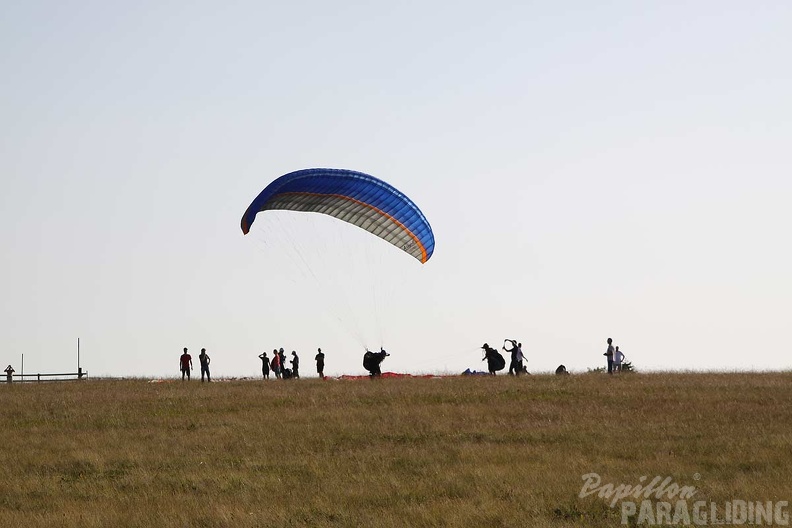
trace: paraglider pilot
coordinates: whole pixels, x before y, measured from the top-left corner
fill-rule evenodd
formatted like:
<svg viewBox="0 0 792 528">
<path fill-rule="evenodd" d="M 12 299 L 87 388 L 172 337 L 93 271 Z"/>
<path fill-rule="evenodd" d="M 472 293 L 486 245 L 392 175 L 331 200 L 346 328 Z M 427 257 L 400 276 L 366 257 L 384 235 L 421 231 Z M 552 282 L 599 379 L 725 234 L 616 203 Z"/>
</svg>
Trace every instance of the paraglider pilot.
<svg viewBox="0 0 792 528">
<path fill-rule="evenodd" d="M 484 356 L 481 361 L 487 360 L 488 368 L 490 375 L 496 375 L 496 371 L 504 369 L 505 363 L 502 355 L 497 350 L 485 343 L 481 347 L 484 351 Z"/>
<path fill-rule="evenodd" d="M 381 347 L 380 352 L 372 352 L 367 349 L 364 355 L 363 364 L 364 368 L 369 371 L 371 379 L 372 378 L 381 376 L 381 372 L 380 365 L 384 358 L 390 355 Z"/>
</svg>

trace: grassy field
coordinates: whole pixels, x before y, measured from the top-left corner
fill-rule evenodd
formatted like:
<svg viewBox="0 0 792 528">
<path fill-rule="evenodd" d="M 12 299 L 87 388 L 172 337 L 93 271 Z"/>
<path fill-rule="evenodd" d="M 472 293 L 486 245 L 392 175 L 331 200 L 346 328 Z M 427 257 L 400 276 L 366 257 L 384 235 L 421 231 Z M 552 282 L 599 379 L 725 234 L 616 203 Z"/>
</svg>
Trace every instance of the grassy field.
<svg viewBox="0 0 792 528">
<path fill-rule="evenodd" d="M 695 486 L 697 501 L 792 501 L 792 373 L 676 374 L 650 374 L 452 378 L 331 381 L 314 380 L 151 383 L 144 379 L 1 385 L 0 440 L 4 461 L 0 468 L 0 526 L 196 526 L 200 527 L 303 526 L 391 527 L 396 526 L 585 526 L 620 526 L 621 510 L 595 494 L 580 498 L 584 474 L 598 473 L 604 483 L 637 485 L 641 476 L 671 477 L 679 486 Z"/>
</svg>

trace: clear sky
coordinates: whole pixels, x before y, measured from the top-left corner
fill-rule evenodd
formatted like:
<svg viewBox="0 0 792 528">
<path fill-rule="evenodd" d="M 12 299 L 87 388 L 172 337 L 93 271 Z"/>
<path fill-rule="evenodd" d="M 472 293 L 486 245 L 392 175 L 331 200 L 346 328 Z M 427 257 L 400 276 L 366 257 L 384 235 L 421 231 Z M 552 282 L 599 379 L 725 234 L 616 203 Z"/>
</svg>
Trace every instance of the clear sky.
<svg viewBox="0 0 792 528">
<path fill-rule="evenodd" d="M 175 376 L 181 348 L 208 348 L 215 376 L 256 376 L 259 352 L 279 347 L 302 354 L 304 374 L 312 373 L 316 347 L 326 350 L 328 375 L 362 373 L 362 347 L 321 299 L 316 284 L 348 293 L 370 280 L 391 293 L 366 344 L 390 350 L 383 369 L 407 372 L 455 372 L 483 367 L 480 347 L 484 341 L 499 347 L 507 337 L 523 341 L 530 372 L 552 371 L 561 362 L 575 373 L 604 364 L 605 338 L 612 337 L 638 369 L 791 369 L 792 245 L 788 240 L 792 217 L 792 4 L 784 1 L 614 2 L 445 1 L 133 2 L 30 0 L 0 6 L 0 244 L 0 361 L 29 372 L 74 371 L 79 337 L 82 366 L 95 376 Z M 324 276 L 313 284 L 286 259 L 290 240 L 309 248 L 319 232 L 283 217 L 269 226 L 261 213 L 250 235 L 243 237 L 238 222 L 249 203 L 270 181 L 287 172 L 308 167 L 338 167 L 368 172 L 393 184 L 417 202 L 433 226 L 437 244 L 434 257 L 423 266 L 377 239 L 374 247 L 387 253 L 366 280 L 343 261 L 364 262 L 358 240 L 317 255 Z M 372 307 L 363 294 L 351 302 L 370 314 Z M 294 226 L 289 238 L 271 242 L 269 236 Z"/>
</svg>

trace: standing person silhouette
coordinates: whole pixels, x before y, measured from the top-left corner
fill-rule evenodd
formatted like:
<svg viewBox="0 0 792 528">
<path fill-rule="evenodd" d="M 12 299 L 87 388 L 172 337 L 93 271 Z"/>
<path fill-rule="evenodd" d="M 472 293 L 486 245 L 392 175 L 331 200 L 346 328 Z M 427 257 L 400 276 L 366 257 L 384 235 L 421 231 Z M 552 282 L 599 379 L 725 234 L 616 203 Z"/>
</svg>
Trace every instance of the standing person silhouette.
<svg viewBox="0 0 792 528">
<path fill-rule="evenodd" d="M 517 360 L 518 347 L 516 340 L 509 339 L 505 339 L 502 348 L 505 351 L 510 354 L 510 363 L 508 373 L 508 375 L 514 375 L 518 373 Z M 511 342 L 511 348 L 506 348 L 506 343 Z"/>
<path fill-rule="evenodd" d="M 608 346 L 606 352 L 602 355 L 605 355 L 607 359 L 607 370 L 608 374 L 613 374 L 613 366 L 614 348 L 612 344 L 612 339 L 608 337 L 607 342 Z"/>
<path fill-rule="evenodd" d="M 204 374 L 206 377 L 207 382 L 211 382 L 210 374 L 209 369 L 209 365 L 211 360 L 207 353 L 205 348 L 202 348 L 199 356 L 201 371 L 201 381 L 204 382 Z"/>
<path fill-rule="evenodd" d="M 516 340 L 506 339 L 502 348 L 511 355 L 510 365 L 508 373 L 510 375 L 516 375 L 518 376 L 524 373 L 524 365 L 523 367 L 524 356 L 522 350 L 522 344 L 517 342 Z M 506 341 L 512 343 L 512 348 L 507 349 L 505 345 Z"/>
<path fill-rule="evenodd" d="M 296 352 L 297 351 L 292 351 L 292 353 L 293 359 L 291 360 L 292 368 L 292 377 L 295 378 L 299 378 L 299 358 Z"/>
<path fill-rule="evenodd" d="M 271 368 L 277 379 L 281 379 L 281 365 L 280 356 L 277 350 L 273 350 L 273 357 L 270 364 Z"/>
<path fill-rule="evenodd" d="M 182 376 L 182 380 L 185 380 L 185 374 L 188 381 L 190 378 L 190 371 L 192 368 L 192 360 L 191 356 L 188 352 L 188 350 L 186 347 L 183 349 L 183 353 L 180 357 L 180 368 Z"/>
<path fill-rule="evenodd" d="M 517 355 L 516 353 L 517 360 L 517 371 L 516 375 L 521 375 L 527 373 L 527 369 L 524 364 L 525 358 L 524 354 L 522 350 L 522 343 L 517 343 Z"/>
<path fill-rule="evenodd" d="M 262 361 L 262 373 L 263 379 L 268 379 L 270 371 L 269 359 L 266 352 L 265 352 L 258 356 Z"/>
<path fill-rule="evenodd" d="M 284 374 L 287 369 L 287 362 L 285 354 L 284 349 L 281 347 L 278 352 L 280 368 L 281 377 L 284 378 Z"/>
<path fill-rule="evenodd" d="M 623 353 L 619 350 L 619 346 L 615 346 L 614 356 L 613 363 L 614 363 L 613 367 L 615 372 L 620 373 L 621 371 L 623 361 L 625 357 Z"/>
<path fill-rule="evenodd" d="M 320 378 L 324 380 L 325 378 L 323 371 L 324 371 L 325 361 L 325 355 L 319 347 L 318 352 L 315 357 L 317 372 Z"/>
</svg>

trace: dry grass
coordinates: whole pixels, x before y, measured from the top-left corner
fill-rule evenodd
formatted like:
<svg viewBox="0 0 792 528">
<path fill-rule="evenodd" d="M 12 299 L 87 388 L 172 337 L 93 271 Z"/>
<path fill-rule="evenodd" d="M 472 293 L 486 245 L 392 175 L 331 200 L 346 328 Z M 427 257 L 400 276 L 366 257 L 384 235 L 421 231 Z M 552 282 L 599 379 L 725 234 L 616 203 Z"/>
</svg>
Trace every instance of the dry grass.
<svg viewBox="0 0 792 528">
<path fill-rule="evenodd" d="M 288 382 L 149 383 L 144 380 L 2 385 L 0 436 L 5 462 L 0 468 L 0 526 L 200 526 L 204 527 L 293 526 L 595 526 L 616 526 L 621 515 L 598 497 L 578 498 L 584 473 L 598 472 L 605 483 L 636 483 L 641 475 L 672 477 L 678 484 L 698 487 L 697 500 L 792 500 L 792 377 L 789 373 L 731 374 L 658 374 L 503 377 L 342 381 L 297 380 Z"/>
</svg>

